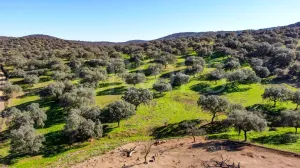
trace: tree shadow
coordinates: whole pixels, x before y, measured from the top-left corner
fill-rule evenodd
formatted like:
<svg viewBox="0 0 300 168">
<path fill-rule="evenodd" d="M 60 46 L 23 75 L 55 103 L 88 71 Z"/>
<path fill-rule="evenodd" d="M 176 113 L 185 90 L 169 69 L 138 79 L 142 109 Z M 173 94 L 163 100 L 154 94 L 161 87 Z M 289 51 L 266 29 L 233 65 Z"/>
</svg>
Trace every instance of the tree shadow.
<svg viewBox="0 0 300 168">
<path fill-rule="evenodd" d="M 101 91 L 100 90 L 97 94 L 97 96 L 110 95 L 120 95 L 124 93 L 127 89 L 127 87 L 125 86 L 119 86 L 121 87 L 116 87 L 108 89 Z"/>
<path fill-rule="evenodd" d="M 207 142 L 195 144 L 192 145 L 192 148 L 200 148 L 204 149 L 209 152 L 215 152 L 220 150 L 224 150 L 230 152 L 236 151 L 240 151 L 244 149 L 242 148 L 248 145 L 245 144 L 236 142 L 228 141 L 221 142 L 215 141 L 209 141 L 211 142 Z"/>
<path fill-rule="evenodd" d="M 100 88 L 111 86 L 119 85 L 123 83 L 117 82 L 107 82 L 105 83 L 101 83 L 97 86 Z"/>
<path fill-rule="evenodd" d="M 153 93 L 153 96 L 155 99 L 160 98 L 166 95 L 165 93 L 160 93 L 157 92 Z"/>
<path fill-rule="evenodd" d="M 229 135 L 225 133 L 226 134 L 216 134 L 207 136 L 207 139 L 230 139 L 230 136 Z"/>
<path fill-rule="evenodd" d="M 16 106 L 15 107 L 21 110 L 25 110 L 25 108 L 29 105 L 33 103 L 38 103 L 40 106 L 40 108 L 48 108 L 46 112 L 47 118 L 47 119 L 45 122 L 45 127 L 47 128 L 57 124 L 63 123 L 66 120 L 64 119 L 66 114 L 64 112 L 63 108 L 60 107 L 57 101 L 56 101 L 52 99 L 39 99 L 39 100 L 27 102 Z"/>
<path fill-rule="evenodd" d="M 175 70 L 177 71 L 173 71 L 166 73 L 165 73 L 159 76 L 159 78 L 169 78 L 174 74 L 178 73 L 182 70 Z"/>
<path fill-rule="evenodd" d="M 104 124 L 103 127 L 103 137 L 107 136 L 113 129 L 110 125 Z"/>
<path fill-rule="evenodd" d="M 268 104 L 256 104 L 252 105 L 245 108 L 249 111 L 253 111 L 260 112 L 264 115 L 265 119 L 270 123 L 268 125 L 271 127 L 277 127 L 282 125 L 281 114 L 281 112 L 285 110 L 287 108 L 283 107 L 273 107 L 272 105 Z"/>
<path fill-rule="evenodd" d="M 39 153 L 31 155 L 21 154 L 23 155 L 17 154 L 12 154 L 12 153 L 4 157 L 1 157 L 0 159 L 0 163 L 3 164 L 7 165 L 11 165 L 17 162 L 19 160 L 17 159 L 23 158 L 28 156 L 32 156 L 43 155 L 43 157 L 52 157 L 60 153 L 65 152 L 69 150 L 82 148 L 83 147 L 87 145 L 87 144 L 82 143 L 78 143 L 73 145 L 68 144 L 68 139 L 63 135 L 62 131 L 56 131 L 44 135 L 46 140 L 44 144 L 44 146 L 43 150 Z"/>
<path fill-rule="evenodd" d="M 226 85 L 219 85 L 213 88 L 213 90 L 218 91 L 219 91 L 219 94 L 236 93 L 234 92 L 243 92 L 247 91 L 251 89 L 251 87 L 239 88 L 238 85 L 228 84 L 224 84 Z"/>
<path fill-rule="evenodd" d="M 145 73 L 146 69 L 138 69 L 137 70 L 133 70 L 129 73 Z"/>
<path fill-rule="evenodd" d="M 45 138 L 46 140 L 44 144 L 44 150 L 42 153 L 44 158 L 45 157 L 52 157 L 60 153 L 65 152 L 72 149 L 78 149 L 83 147 L 87 145 L 87 144 L 82 143 L 78 143 L 71 145 L 69 143 L 69 139 L 65 136 L 64 135 L 62 130 L 57 131 L 45 134 Z"/>
<path fill-rule="evenodd" d="M 196 119 L 193 120 L 185 120 L 178 123 L 170 124 L 169 124 L 165 126 L 158 127 L 153 130 L 152 135 L 153 136 L 158 139 L 164 138 L 173 137 L 183 136 L 187 134 L 186 130 L 187 130 L 186 124 L 183 124 L 187 122 L 192 123 L 200 124 L 202 120 Z"/>
<path fill-rule="evenodd" d="M 47 76 L 42 76 L 44 77 L 40 77 L 40 79 L 39 83 L 47 82 L 51 80 L 51 78 Z"/>
<path fill-rule="evenodd" d="M 5 131 L 1 131 L 0 134 L 0 142 L 3 143 L 7 140 L 8 140 L 10 131 L 8 130 L 3 130 Z"/>
<path fill-rule="evenodd" d="M 46 106 L 50 108 L 46 111 L 47 119 L 45 123 L 45 127 L 47 128 L 52 126 L 53 125 L 59 124 L 64 122 L 65 120 L 66 113 L 64 112 L 63 108 L 61 108 L 58 104 L 58 102 L 53 101 L 49 102 Z M 41 106 L 45 106 L 43 103 Z"/>
<path fill-rule="evenodd" d="M 212 95 L 222 95 L 230 93 L 240 92 L 244 92 L 250 90 L 251 88 L 252 87 L 240 88 L 237 86 L 229 85 L 231 84 L 218 85 L 214 87 L 210 87 L 212 86 L 206 83 L 200 83 L 195 85 L 194 85 L 190 87 L 190 89 L 201 94 Z"/>
<path fill-rule="evenodd" d="M 210 85 L 206 83 L 199 83 L 195 85 L 192 85 L 190 88 L 190 89 L 201 94 L 208 93 L 206 92 L 210 89 Z"/>
<path fill-rule="evenodd" d="M 230 126 L 230 123 L 226 122 L 226 120 L 221 120 L 223 121 L 214 121 L 213 125 L 212 123 L 209 123 L 201 126 L 202 130 L 203 128 L 207 134 L 212 134 L 223 133 L 228 131 Z M 223 138 L 226 139 L 228 138 Z"/>
<path fill-rule="evenodd" d="M 283 133 L 285 134 L 276 135 L 272 135 L 259 137 L 257 138 L 253 138 L 252 141 L 255 142 L 263 144 L 275 144 L 273 145 L 287 144 L 296 143 L 299 138 L 299 135 L 296 135 L 292 133 Z"/>
</svg>

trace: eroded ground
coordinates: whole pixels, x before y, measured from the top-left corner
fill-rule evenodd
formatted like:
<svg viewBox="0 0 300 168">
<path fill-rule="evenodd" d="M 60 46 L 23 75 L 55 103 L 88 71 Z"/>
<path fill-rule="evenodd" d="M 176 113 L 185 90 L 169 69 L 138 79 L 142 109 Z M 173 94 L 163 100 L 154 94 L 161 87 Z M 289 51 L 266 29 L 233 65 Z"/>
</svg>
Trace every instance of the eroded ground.
<svg viewBox="0 0 300 168">
<path fill-rule="evenodd" d="M 227 163 L 230 164 L 235 163 L 236 166 L 239 162 L 242 168 L 264 168 L 268 167 L 277 168 L 299 168 L 300 162 L 300 158 L 292 154 L 281 153 L 276 151 L 238 143 L 219 141 L 207 141 L 200 137 L 199 136 L 194 144 L 192 138 L 175 139 L 169 140 L 165 143 L 156 146 L 152 146 L 150 154 L 148 156 L 148 164 L 144 164 L 144 153 L 143 153 L 145 142 L 128 144 L 123 146 L 122 149 L 127 149 L 136 146 L 136 152 L 130 157 L 122 156 L 119 148 L 109 152 L 103 155 L 92 158 L 82 163 L 72 166 L 75 168 L 90 168 L 94 167 L 105 168 L 129 167 L 138 168 L 146 168 L 150 167 L 157 168 L 172 168 L 176 167 L 185 168 L 204 167 L 204 164 L 214 165 L 214 162 L 210 162 L 213 160 L 220 161 L 223 159 L 228 159 Z M 152 156 L 156 156 L 154 161 Z"/>
</svg>

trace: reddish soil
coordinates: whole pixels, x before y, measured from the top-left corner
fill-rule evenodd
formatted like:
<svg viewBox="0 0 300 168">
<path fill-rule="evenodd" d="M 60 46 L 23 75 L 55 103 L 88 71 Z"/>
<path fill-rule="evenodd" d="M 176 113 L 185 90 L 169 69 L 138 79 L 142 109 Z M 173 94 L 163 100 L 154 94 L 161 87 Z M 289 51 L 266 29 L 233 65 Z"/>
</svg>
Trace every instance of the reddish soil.
<svg viewBox="0 0 300 168">
<path fill-rule="evenodd" d="M 145 142 L 127 144 L 122 147 L 124 149 L 128 149 L 137 146 L 135 150 L 137 153 L 133 153 L 132 157 L 127 157 L 122 155 L 119 148 L 100 156 L 95 157 L 73 166 L 75 168 L 119 168 L 123 167 L 142 168 L 189 168 L 204 167 L 204 164 L 215 165 L 211 160 L 222 161 L 222 159 L 228 159 L 227 164 L 233 164 L 233 161 L 237 166 L 238 162 L 242 168 L 295 168 L 299 168 L 300 162 L 300 158 L 291 153 L 279 152 L 278 151 L 250 145 L 232 142 L 222 141 L 207 141 L 200 137 L 199 136 L 194 144 L 191 138 L 175 139 L 167 140 L 167 142 L 156 146 L 152 146 L 151 151 L 147 158 L 148 164 L 144 164 L 144 156 L 143 151 Z M 152 156 L 156 156 L 154 161 Z"/>
</svg>

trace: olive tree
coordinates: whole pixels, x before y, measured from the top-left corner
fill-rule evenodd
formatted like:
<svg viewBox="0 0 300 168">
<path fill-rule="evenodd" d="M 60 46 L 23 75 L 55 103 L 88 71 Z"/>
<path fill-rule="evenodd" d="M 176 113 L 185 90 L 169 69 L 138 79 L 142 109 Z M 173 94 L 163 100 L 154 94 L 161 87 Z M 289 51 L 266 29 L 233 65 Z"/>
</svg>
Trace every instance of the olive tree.
<svg viewBox="0 0 300 168">
<path fill-rule="evenodd" d="M 65 107 L 75 107 L 86 106 L 94 104 L 95 100 L 95 94 L 94 89 L 89 88 L 85 88 L 79 87 L 81 88 L 75 88 L 70 91 L 65 93 L 59 97 L 60 104 Z"/>
<path fill-rule="evenodd" d="M 108 122 L 117 122 L 118 124 L 118 128 L 120 125 L 120 121 L 123 119 L 127 119 L 136 113 L 135 108 L 135 106 L 128 102 L 121 100 L 114 102 L 110 104 L 104 109 L 103 114 L 104 120 Z"/>
<path fill-rule="evenodd" d="M 233 83 L 234 84 L 240 84 L 238 83 L 246 84 L 250 84 L 260 82 L 260 78 L 256 76 L 255 72 L 249 69 L 240 69 L 242 70 L 237 70 L 228 74 L 227 76 L 227 80 Z"/>
<path fill-rule="evenodd" d="M 296 104 L 296 109 L 294 110 L 298 110 L 298 106 L 300 105 L 300 91 L 297 91 L 293 93 L 292 98 L 291 97 L 292 102 Z"/>
<path fill-rule="evenodd" d="M 284 102 L 289 100 L 291 96 L 291 91 L 285 87 L 281 86 L 279 87 L 271 86 L 273 87 L 266 88 L 262 96 L 262 98 L 270 101 L 273 101 L 274 103 L 273 107 L 275 107 L 277 102 L 279 101 L 280 102 Z"/>
<path fill-rule="evenodd" d="M 174 64 L 176 61 L 176 56 L 168 53 L 164 53 L 164 54 L 157 58 L 156 61 L 157 62 L 163 64 L 165 67 L 166 69 L 167 65 L 172 64 Z"/>
<path fill-rule="evenodd" d="M 26 107 L 26 111 L 30 114 L 31 119 L 33 120 L 36 127 L 44 127 L 45 124 L 44 123 L 47 119 L 47 114 L 46 116 L 45 110 L 44 110 L 40 108 L 38 103 L 33 103 L 31 104 Z"/>
<path fill-rule="evenodd" d="M 153 89 L 161 94 L 163 93 L 161 92 L 166 92 L 172 90 L 172 88 L 171 84 L 167 82 L 167 81 L 163 79 L 159 79 L 156 83 L 153 84 Z"/>
<path fill-rule="evenodd" d="M 138 106 L 143 103 L 143 104 L 147 104 L 148 103 L 153 99 L 153 95 L 152 94 L 148 89 L 136 88 L 132 87 L 127 90 L 122 98 L 124 100 L 127 102 L 131 103 L 131 104 L 135 105 L 135 108 L 136 110 Z"/>
<path fill-rule="evenodd" d="M 189 76 L 182 73 L 178 73 L 176 74 L 171 76 L 170 82 L 172 86 L 180 86 L 189 82 L 190 78 Z"/>
<path fill-rule="evenodd" d="M 186 129 L 184 131 L 189 135 L 193 137 L 193 142 L 196 142 L 196 137 L 194 136 L 201 136 L 205 134 L 206 133 L 203 129 L 199 128 L 199 127 L 196 122 L 190 122 L 186 121 L 184 122 L 180 125 Z"/>
<path fill-rule="evenodd" d="M 250 130 L 257 131 L 262 131 L 267 127 L 267 123 L 265 119 L 255 113 L 242 110 L 235 110 L 229 114 L 227 119 L 226 120 L 230 123 L 234 125 L 234 127 L 238 129 L 238 130 L 242 130 L 244 133 L 244 141 L 247 141 L 247 132 L 252 131 Z"/>
<path fill-rule="evenodd" d="M 21 126 L 28 125 L 32 125 L 33 127 L 34 123 L 34 122 L 32 118 L 31 117 L 30 113 L 26 111 L 22 111 L 18 110 L 19 111 L 14 111 L 17 113 L 14 113 L 12 121 L 10 123 L 10 129 L 17 129 L 21 127 Z"/>
<path fill-rule="evenodd" d="M 71 79 L 74 77 L 74 74 L 64 72 L 58 71 L 54 71 L 51 76 L 52 76 L 52 79 L 58 81 L 70 80 Z"/>
<path fill-rule="evenodd" d="M 297 130 L 300 126 L 300 111 L 296 111 L 288 110 L 282 113 L 282 122 L 284 126 L 294 127 L 295 129 L 295 135 L 297 132 Z"/>
<path fill-rule="evenodd" d="M 162 65 L 160 64 L 153 64 L 155 65 L 150 65 L 146 70 L 146 74 L 149 75 L 154 75 L 156 79 L 156 76 L 160 73 L 162 69 Z"/>
<path fill-rule="evenodd" d="M 30 86 L 34 86 L 32 85 L 38 83 L 40 79 L 39 78 L 38 76 L 34 75 L 26 75 L 24 78 L 24 83 L 29 84 Z"/>
<path fill-rule="evenodd" d="M 195 75 L 201 72 L 203 72 L 204 68 L 200 65 L 193 65 L 192 67 L 188 67 L 186 70 L 186 74 L 190 75 L 194 75 L 194 77 L 197 76 Z"/>
<path fill-rule="evenodd" d="M 206 63 L 204 59 L 200 57 L 191 56 L 189 57 L 185 60 L 185 65 L 188 66 L 192 66 L 199 65 L 203 67 L 204 67 Z"/>
<path fill-rule="evenodd" d="M 226 62 L 224 66 L 225 70 L 231 70 L 238 69 L 241 67 L 240 63 L 236 60 L 230 60 L 232 61 L 228 61 L 227 64 Z"/>
<path fill-rule="evenodd" d="M 117 59 L 110 59 L 110 60 L 107 67 L 107 71 L 108 73 L 112 73 L 117 74 L 122 73 L 126 70 L 125 67 L 124 60 L 119 58 L 115 58 Z"/>
<path fill-rule="evenodd" d="M 106 79 L 106 75 L 107 73 L 105 69 L 97 68 L 89 68 L 85 67 L 81 69 L 80 73 L 80 77 L 82 78 L 81 82 L 84 83 L 88 83 L 88 84 L 93 86 L 95 87 L 97 86 L 99 81 L 102 81 Z"/>
<path fill-rule="evenodd" d="M 42 96 L 40 97 L 46 97 L 55 98 L 57 99 L 66 92 L 70 91 L 75 88 L 74 84 L 73 84 L 69 81 L 64 81 L 66 82 L 57 81 L 59 82 L 55 82 L 50 84 L 42 90 L 40 95 Z"/>
<path fill-rule="evenodd" d="M 225 78 L 226 74 L 225 76 L 225 71 L 222 69 L 218 69 L 214 70 L 208 73 L 207 76 L 207 80 L 211 81 L 215 81 L 215 84 L 217 84 L 217 81 L 222 79 Z"/>
<path fill-rule="evenodd" d="M 101 119 L 101 112 L 102 112 L 100 108 L 98 106 L 92 107 L 83 106 L 78 109 L 73 109 L 71 110 L 77 111 L 78 115 L 79 114 L 86 119 L 89 119 L 95 122 L 100 121 Z"/>
<path fill-rule="evenodd" d="M 211 113 L 212 115 L 211 123 L 215 123 L 214 122 L 215 117 L 216 119 L 217 113 L 221 113 L 226 111 L 228 109 L 230 104 L 229 103 L 227 100 L 221 97 L 213 95 L 209 95 L 207 96 L 201 95 L 197 102 L 198 105 L 201 106 L 202 109 Z"/>
<path fill-rule="evenodd" d="M 142 73 L 130 73 L 126 75 L 125 78 L 125 82 L 128 84 L 133 84 L 135 86 L 137 84 L 145 82 L 146 78 L 144 74 Z"/>
<path fill-rule="evenodd" d="M 14 85 L 8 82 L 3 88 L 3 92 L 4 96 L 8 97 L 9 98 L 13 98 L 17 96 L 18 95 L 23 92 L 22 88 L 18 85 Z"/>
<path fill-rule="evenodd" d="M 255 67 L 253 68 L 255 72 L 259 77 L 264 78 L 268 77 L 270 74 L 270 72 L 268 68 L 266 67 L 256 66 L 258 67 Z"/>
<path fill-rule="evenodd" d="M 16 129 L 12 130 L 10 134 L 11 142 L 10 141 L 11 145 L 10 151 L 14 154 L 22 155 L 23 154 L 36 154 L 41 151 L 41 150 L 43 147 L 43 143 L 45 140 L 44 136 L 42 135 L 37 134 L 35 130 L 32 126 L 33 125 L 23 125 Z"/>
<path fill-rule="evenodd" d="M 102 137 L 103 131 L 103 129 L 100 121 L 99 120 L 93 121 L 92 119 L 86 118 L 81 114 L 80 110 L 76 110 L 76 109 L 70 111 L 66 119 L 66 124 L 64 128 L 64 134 L 69 138 L 70 142 L 84 141 L 90 138 L 97 138 Z"/>
</svg>

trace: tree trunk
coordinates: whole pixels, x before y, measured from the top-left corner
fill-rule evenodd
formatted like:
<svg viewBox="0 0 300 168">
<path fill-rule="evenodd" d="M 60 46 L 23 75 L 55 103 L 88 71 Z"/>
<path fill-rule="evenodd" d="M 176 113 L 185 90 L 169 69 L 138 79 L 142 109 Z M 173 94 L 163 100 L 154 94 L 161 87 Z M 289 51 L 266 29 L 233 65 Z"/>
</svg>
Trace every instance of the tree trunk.
<svg viewBox="0 0 300 168">
<path fill-rule="evenodd" d="M 215 80 L 215 85 L 217 85 L 217 80 Z"/>
<path fill-rule="evenodd" d="M 297 134 L 297 127 L 295 127 L 295 134 Z"/>
<path fill-rule="evenodd" d="M 193 142 L 196 142 L 195 136 L 193 134 Z"/>
<path fill-rule="evenodd" d="M 238 135 L 240 135 L 241 131 L 240 127 L 239 129 L 238 127 Z"/>
<path fill-rule="evenodd" d="M 145 159 L 144 163 L 147 164 L 148 164 L 147 159 L 147 155 L 148 155 L 147 153 L 144 157 L 144 161 Z"/>
<path fill-rule="evenodd" d="M 277 101 L 275 99 L 273 107 L 277 107 L 276 106 Z"/>
<path fill-rule="evenodd" d="M 118 121 L 118 127 L 120 127 L 120 121 Z"/>
<path fill-rule="evenodd" d="M 244 131 L 244 142 L 248 141 L 247 140 L 247 131 Z"/>
<path fill-rule="evenodd" d="M 211 123 L 214 123 L 214 120 L 216 116 L 216 113 L 214 113 L 212 119 L 211 118 Z"/>
</svg>

